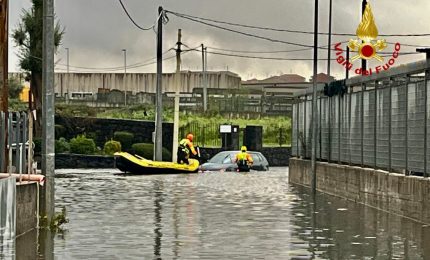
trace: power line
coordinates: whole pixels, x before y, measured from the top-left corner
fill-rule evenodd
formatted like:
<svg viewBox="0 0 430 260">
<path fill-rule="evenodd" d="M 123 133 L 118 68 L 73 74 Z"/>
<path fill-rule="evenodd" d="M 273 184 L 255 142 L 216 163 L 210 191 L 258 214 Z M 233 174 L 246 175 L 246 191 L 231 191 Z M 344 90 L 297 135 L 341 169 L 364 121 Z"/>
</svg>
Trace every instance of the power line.
<svg viewBox="0 0 430 260">
<path fill-rule="evenodd" d="M 216 55 L 232 57 L 245 58 L 254 59 L 269 60 L 288 61 L 311 61 L 314 59 L 312 58 L 289 58 L 269 57 L 260 56 L 242 55 L 228 53 L 218 52 L 209 52 L 208 50 L 208 53 Z M 412 52 L 410 53 L 404 53 L 398 54 L 402 56 L 409 55 L 414 55 L 419 54 L 421 53 Z M 390 57 L 391 55 L 392 54 L 389 54 L 385 55 L 381 55 L 381 57 Z M 329 60 L 326 58 L 321 58 L 323 59 L 319 59 L 319 61 L 324 61 Z M 337 60 L 335 59 L 330 59 L 333 60 Z"/>
<path fill-rule="evenodd" d="M 313 48 L 311 45 L 309 45 L 298 43 L 290 42 L 271 38 L 263 36 L 261 36 L 249 33 L 239 31 L 232 29 L 227 28 L 213 24 L 212 24 L 189 17 L 183 16 L 179 14 L 168 11 L 165 11 L 174 14 L 175 16 L 190 20 L 199 23 L 212 27 L 227 31 L 232 32 L 246 36 L 260 39 L 278 43 L 282 43 L 295 46 Z"/>
<path fill-rule="evenodd" d="M 128 11 L 122 1 L 123 0 L 119 0 L 119 2 L 122 7 L 122 8 L 128 17 L 129 19 L 135 26 L 141 30 L 147 31 L 148 30 L 154 29 L 156 24 L 162 15 L 163 14 L 160 14 L 154 23 L 154 24 L 149 27 L 145 28 L 137 24 Z"/>
<path fill-rule="evenodd" d="M 195 19 L 222 24 L 247 28 L 254 29 L 274 31 L 281 32 L 295 33 L 302 34 L 312 35 L 315 33 L 310 31 L 297 30 L 287 29 L 283 29 L 268 27 L 249 25 L 236 23 L 217 20 L 184 14 L 166 10 L 166 12 L 172 13 L 173 15 L 187 19 Z M 430 36 L 430 33 L 423 33 L 421 34 L 379 34 L 379 36 L 388 37 L 423 37 Z M 337 36 L 356 36 L 356 34 L 346 33 L 332 33 L 332 35 Z M 324 32 L 319 32 L 318 35 L 329 35 L 328 33 Z"/>
</svg>

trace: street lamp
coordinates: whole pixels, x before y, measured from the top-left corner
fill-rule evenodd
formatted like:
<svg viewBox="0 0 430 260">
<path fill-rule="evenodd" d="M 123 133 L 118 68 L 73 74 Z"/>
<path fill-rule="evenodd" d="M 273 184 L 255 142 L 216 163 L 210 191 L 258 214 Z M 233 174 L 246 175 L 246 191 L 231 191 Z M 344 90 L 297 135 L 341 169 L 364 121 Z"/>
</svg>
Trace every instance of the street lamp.
<svg viewBox="0 0 430 260">
<path fill-rule="evenodd" d="M 123 85 L 124 89 L 124 94 L 125 92 L 124 98 L 125 106 L 127 106 L 127 97 L 126 80 L 126 68 L 127 64 L 126 59 L 127 53 L 126 49 L 122 49 L 122 50 L 124 54 L 124 76 L 123 81 L 124 87 Z"/>
</svg>

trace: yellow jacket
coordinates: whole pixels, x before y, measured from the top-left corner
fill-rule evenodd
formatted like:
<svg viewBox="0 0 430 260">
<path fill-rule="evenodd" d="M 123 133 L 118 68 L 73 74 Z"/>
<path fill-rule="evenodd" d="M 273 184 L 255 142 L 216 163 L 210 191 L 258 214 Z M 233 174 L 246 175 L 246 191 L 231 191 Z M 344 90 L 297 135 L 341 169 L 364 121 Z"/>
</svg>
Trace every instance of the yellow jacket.
<svg viewBox="0 0 430 260">
<path fill-rule="evenodd" d="M 179 142 L 179 146 L 188 156 L 190 153 L 190 151 L 193 155 L 197 155 L 197 152 L 194 147 L 192 142 L 189 139 L 185 138 Z"/>
<path fill-rule="evenodd" d="M 251 155 L 246 152 L 241 152 L 236 155 L 236 162 L 238 162 L 242 160 L 246 161 L 251 164 L 253 163 L 253 159 L 252 159 Z"/>
</svg>

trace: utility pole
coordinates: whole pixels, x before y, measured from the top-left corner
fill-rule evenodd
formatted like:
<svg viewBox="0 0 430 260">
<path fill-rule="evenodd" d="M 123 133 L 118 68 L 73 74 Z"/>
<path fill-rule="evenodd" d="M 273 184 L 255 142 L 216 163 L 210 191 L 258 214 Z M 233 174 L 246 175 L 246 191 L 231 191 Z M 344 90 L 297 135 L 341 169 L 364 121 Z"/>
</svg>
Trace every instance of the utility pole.
<svg viewBox="0 0 430 260">
<path fill-rule="evenodd" d="M 328 44 L 328 54 L 327 69 L 327 73 L 329 79 L 331 75 L 331 48 L 332 48 L 331 44 L 332 28 L 332 0 L 329 0 L 329 27 Z"/>
<path fill-rule="evenodd" d="M 205 65 L 205 71 L 204 75 L 205 79 L 204 92 L 205 104 L 204 111 L 206 112 L 208 108 L 208 87 L 209 83 L 208 72 L 206 71 L 208 71 L 207 67 L 208 69 L 207 62 L 208 64 L 207 55 L 207 47 L 204 48 L 205 58 L 204 57 Z"/>
<path fill-rule="evenodd" d="M 0 37 L 0 63 L 1 61 L 0 68 L 0 110 L 4 112 L 8 112 L 8 0 L 1 0 L 0 7 Z"/>
<path fill-rule="evenodd" d="M 317 120 L 318 107 L 317 106 L 317 76 L 318 54 L 318 0 L 315 0 L 314 28 L 314 49 L 313 72 L 313 84 L 312 107 L 312 123 L 311 127 L 312 131 L 311 142 L 312 142 L 311 147 L 312 145 L 311 156 L 311 164 L 312 194 L 315 195 L 316 193 L 316 183 L 317 179 L 316 170 L 316 152 Z"/>
<path fill-rule="evenodd" d="M 127 64 L 126 59 L 126 49 L 122 49 L 124 56 L 124 75 L 123 79 L 124 95 L 124 102 L 126 108 L 127 106 L 127 93 L 126 76 L 126 68 Z"/>
<path fill-rule="evenodd" d="M 0 111 L 5 112 L 5 122 L 7 122 L 8 113 L 8 0 L 0 0 Z M 3 126 L 0 130 L 4 135 L 0 138 L 4 138 L 0 142 L 6 144 L 8 133 L 8 126 Z M 0 172 L 6 172 L 7 163 L 5 159 L 3 165 L 0 165 Z M 0 158 L 8 158 L 6 157 L 7 151 L 7 147 L 5 144 L 5 150 L 1 150 Z"/>
<path fill-rule="evenodd" d="M 367 0 L 362 0 L 362 18 L 363 18 L 365 10 L 367 4 Z M 362 59 L 362 70 L 363 72 L 367 70 L 367 61 L 364 59 Z"/>
<path fill-rule="evenodd" d="M 180 85 L 181 79 L 180 79 L 181 57 L 181 44 L 182 46 L 181 37 L 181 29 L 178 29 L 178 37 L 176 53 L 176 87 L 175 91 L 174 108 L 174 122 L 173 135 L 172 156 L 172 162 L 176 162 L 177 160 L 178 141 L 179 127 L 179 114 L 180 106 L 179 108 L 180 94 Z"/>
<path fill-rule="evenodd" d="M 41 193 L 41 217 L 47 216 L 47 224 L 50 224 L 55 212 L 55 198 L 54 194 L 55 188 L 55 181 L 54 177 L 55 171 L 55 152 L 54 147 L 55 134 L 54 127 L 55 123 L 54 116 L 55 99 L 54 88 L 54 6 L 54 0 L 43 0 L 43 53 L 42 57 L 43 69 L 43 85 L 42 96 L 43 98 L 42 107 L 42 173 L 45 175 L 46 181 L 45 185 Z"/>
<path fill-rule="evenodd" d="M 202 52 L 202 70 L 203 94 L 203 109 L 205 113 L 207 110 L 207 96 L 206 79 L 206 66 L 207 64 L 205 59 L 206 57 L 205 53 L 206 51 L 206 47 L 205 49 L 204 44 L 201 44 Z"/>
<path fill-rule="evenodd" d="M 66 82 L 67 86 L 66 91 L 67 91 L 67 95 L 69 95 L 69 81 L 70 83 L 69 76 L 69 72 L 70 74 L 69 67 L 69 48 L 65 48 L 67 53 L 67 84 Z M 61 93 L 61 97 L 63 94 L 64 93 Z"/>
<path fill-rule="evenodd" d="M 162 119 L 163 115 L 162 98 L 162 30 L 163 20 L 161 16 L 163 12 L 163 8 L 160 6 L 158 9 L 158 17 L 161 17 L 158 19 L 157 36 L 157 70 L 156 93 L 156 112 L 155 133 L 154 156 L 154 160 L 158 161 L 162 161 Z"/>
</svg>

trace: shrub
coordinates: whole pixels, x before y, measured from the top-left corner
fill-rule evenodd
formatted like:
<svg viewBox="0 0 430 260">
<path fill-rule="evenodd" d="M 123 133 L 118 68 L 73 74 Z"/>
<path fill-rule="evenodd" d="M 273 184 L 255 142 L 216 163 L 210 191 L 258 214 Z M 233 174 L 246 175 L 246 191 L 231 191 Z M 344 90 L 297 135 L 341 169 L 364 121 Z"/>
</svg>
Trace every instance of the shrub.
<svg viewBox="0 0 430 260">
<path fill-rule="evenodd" d="M 55 124 L 55 134 L 56 138 L 64 137 L 66 132 L 66 130 L 64 126 L 63 125 Z"/>
<path fill-rule="evenodd" d="M 121 143 L 122 149 L 127 150 L 129 150 L 130 149 L 133 142 L 134 136 L 132 133 L 124 131 L 118 131 L 114 133 L 114 138 L 112 139 Z"/>
<path fill-rule="evenodd" d="M 113 155 L 116 152 L 120 152 L 121 150 L 121 143 L 117 141 L 111 140 L 104 144 L 104 153 L 109 155 Z"/>
<path fill-rule="evenodd" d="M 145 158 L 146 159 L 152 160 L 153 159 L 153 155 L 154 145 L 149 143 L 136 143 L 132 145 L 132 151 L 133 153 Z M 162 152 L 162 157 L 163 161 L 170 161 L 172 157 L 172 155 L 170 151 L 163 147 Z"/>
<path fill-rule="evenodd" d="M 65 138 L 61 137 L 59 140 L 55 140 L 55 152 L 58 153 L 62 153 L 69 152 L 70 150 L 70 145 Z"/>
<path fill-rule="evenodd" d="M 92 154 L 96 151 L 96 147 L 95 143 L 93 139 L 86 138 L 86 136 L 84 135 L 79 135 L 75 138 L 72 138 L 70 142 L 70 152 L 78 154 Z"/>
</svg>

